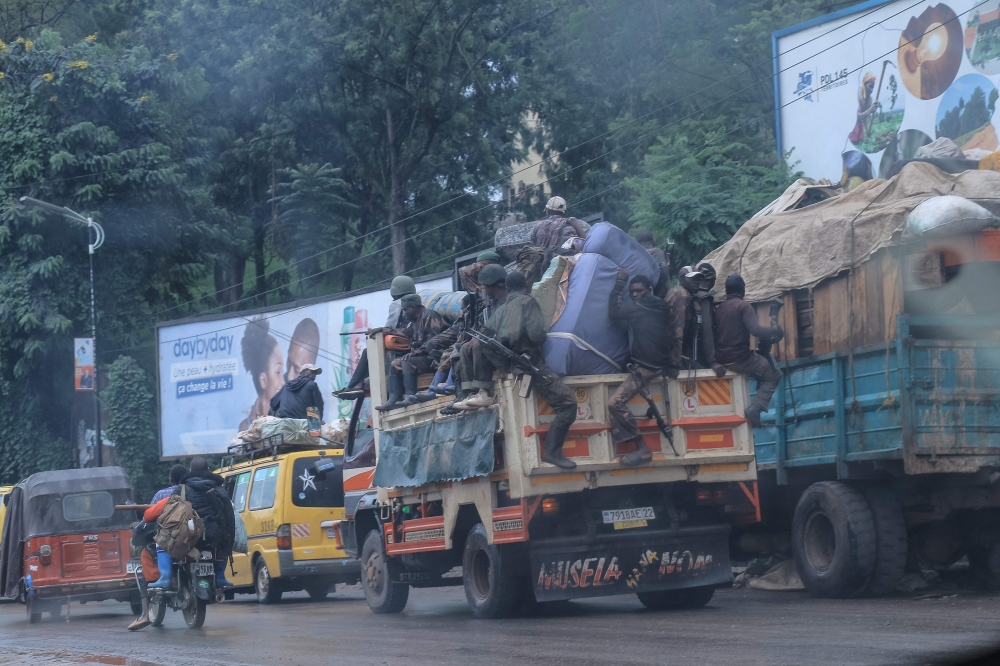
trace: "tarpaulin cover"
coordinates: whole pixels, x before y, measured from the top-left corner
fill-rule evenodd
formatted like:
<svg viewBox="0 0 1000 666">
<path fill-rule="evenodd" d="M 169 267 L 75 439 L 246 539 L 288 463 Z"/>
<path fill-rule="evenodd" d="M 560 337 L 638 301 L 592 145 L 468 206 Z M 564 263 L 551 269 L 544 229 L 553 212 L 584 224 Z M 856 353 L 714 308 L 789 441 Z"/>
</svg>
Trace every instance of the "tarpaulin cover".
<svg viewBox="0 0 1000 666">
<path fill-rule="evenodd" d="M 451 481 L 488 475 L 494 470 L 494 436 L 498 423 L 498 413 L 492 409 L 483 409 L 444 420 L 430 421 L 406 428 L 384 431 L 380 434 L 379 453 L 373 483 L 379 487 L 411 487 L 437 481 Z"/>
<path fill-rule="evenodd" d="M 583 253 L 599 254 L 609 259 L 618 266 L 628 269 L 631 276 L 644 275 L 655 285 L 659 278 L 659 266 L 646 249 L 624 231 L 608 222 L 601 222 L 594 225 L 588 234 L 583 247 Z"/>
<path fill-rule="evenodd" d="M 628 352 L 627 334 L 624 329 L 613 324 L 607 314 L 610 295 L 616 283 L 619 266 L 609 258 L 598 254 L 583 253 L 579 255 L 570 278 L 566 309 L 550 329 L 550 333 L 559 332 L 572 333 L 621 365 L 626 359 Z M 620 371 L 590 350 L 582 349 L 571 340 L 550 336 L 543 345 L 543 354 L 547 364 L 559 375 L 579 375 L 616 373 Z M 646 250 L 637 245 L 643 254 L 649 256 Z"/>
<path fill-rule="evenodd" d="M 909 213 L 920 203 L 934 196 L 955 195 L 971 199 L 996 215 L 1000 210 L 1000 173 L 980 170 L 949 174 L 929 164 L 911 162 L 893 179 L 868 181 L 851 191 L 805 208 L 756 217 L 744 224 L 731 239 L 704 259 L 716 268 L 720 283 L 731 273 L 741 273 L 746 283 L 746 301 L 762 302 L 794 289 L 808 288 L 851 267 L 851 261 L 858 265 L 879 249 L 907 241 L 903 233 Z"/>
<path fill-rule="evenodd" d="M 14 598 L 19 592 L 19 583 L 23 575 L 23 509 L 24 494 L 23 483 L 13 489 L 9 496 L 5 520 L 0 538 L 0 596 Z"/>
<path fill-rule="evenodd" d="M 304 445 L 317 444 L 318 440 L 309 435 L 309 425 L 307 419 L 280 418 L 275 420 L 268 420 L 263 423 L 261 429 L 262 437 L 266 439 L 279 435 L 283 436 L 282 443 L 292 445 Z"/>
</svg>

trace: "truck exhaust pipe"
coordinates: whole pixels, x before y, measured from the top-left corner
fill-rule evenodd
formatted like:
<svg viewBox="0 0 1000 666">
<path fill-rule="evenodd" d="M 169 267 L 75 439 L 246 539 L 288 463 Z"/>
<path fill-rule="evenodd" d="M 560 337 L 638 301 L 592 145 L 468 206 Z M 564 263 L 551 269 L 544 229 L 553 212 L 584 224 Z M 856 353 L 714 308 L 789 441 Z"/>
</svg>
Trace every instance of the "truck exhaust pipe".
<svg viewBox="0 0 1000 666">
<path fill-rule="evenodd" d="M 215 598 L 214 596 L 215 603 L 222 603 L 225 599 L 225 594 L 222 590 L 217 590 L 215 593 Z"/>
</svg>

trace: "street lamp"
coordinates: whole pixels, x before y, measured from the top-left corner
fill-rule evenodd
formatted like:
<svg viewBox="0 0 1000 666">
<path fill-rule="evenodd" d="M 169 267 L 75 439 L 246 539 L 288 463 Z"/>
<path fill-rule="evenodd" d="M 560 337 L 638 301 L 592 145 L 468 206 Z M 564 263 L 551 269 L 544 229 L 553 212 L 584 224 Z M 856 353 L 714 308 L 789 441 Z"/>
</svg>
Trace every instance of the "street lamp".
<svg viewBox="0 0 1000 666">
<path fill-rule="evenodd" d="M 95 440 L 96 466 L 100 467 L 103 463 L 102 457 L 103 439 L 101 433 L 100 402 L 99 397 L 99 380 L 96 338 L 96 308 L 93 258 L 95 250 L 103 244 L 105 238 L 103 228 L 90 217 L 86 217 L 68 208 L 59 206 L 25 196 L 20 198 L 20 204 L 28 206 L 32 206 L 86 225 L 88 226 L 90 277 L 91 318 L 94 361 L 95 421 Z"/>
</svg>

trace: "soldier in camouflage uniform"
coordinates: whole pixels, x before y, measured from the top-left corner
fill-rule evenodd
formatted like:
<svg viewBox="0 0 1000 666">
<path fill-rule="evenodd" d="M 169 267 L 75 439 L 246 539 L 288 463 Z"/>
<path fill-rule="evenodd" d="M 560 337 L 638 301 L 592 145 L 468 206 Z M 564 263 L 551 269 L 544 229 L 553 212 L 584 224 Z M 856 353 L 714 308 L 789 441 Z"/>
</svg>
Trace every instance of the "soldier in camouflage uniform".
<svg viewBox="0 0 1000 666">
<path fill-rule="evenodd" d="M 448 323 L 440 314 L 423 306 L 418 294 L 408 294 L 401 299 L 402 313 L 407 322 L 401 333 L 410 340 L 410 352 L 394 360 L 390 366 L 388 379 L 389 393 L 387 402 L 375 409 L 383 411 L 397 407 L 404 407 L 417 403 L 417 379 L 419 374 L 428 372 L 436 366 L 441 351 L 429 348 L 427 344 L 437 335 L 448 328 Z"/>
</svg>

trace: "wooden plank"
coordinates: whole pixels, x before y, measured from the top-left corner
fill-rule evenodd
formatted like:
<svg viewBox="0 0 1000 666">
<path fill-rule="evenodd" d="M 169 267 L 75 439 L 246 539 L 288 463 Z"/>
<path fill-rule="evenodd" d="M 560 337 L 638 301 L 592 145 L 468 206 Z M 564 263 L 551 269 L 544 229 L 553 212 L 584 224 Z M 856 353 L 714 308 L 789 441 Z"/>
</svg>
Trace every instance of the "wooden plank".
<svg viewBox="0 0 1000 666">
<path fill-rule="evenodd" d="M 883 289 L 881 283 L 883 276 L 883 257 L 885 252 L 884 250 L 877 253 L 864 264 L 865 302 L 864 301 L 865 317 L 863 335 L 863 344 L 868 345 L 884 341 Z"/>
<path fill-rule="evenodd" d="M 902 275 L 900 258 L 901 248 L 886 248 L 882 261 L 883 319 L 883 330 L 884 340 L 896 340 L 896 316 L 902 313 L 903 305 L 903 296 Z"/>
<path fill-rule="evenodd" d="M 789 360 L 798 358 L 798 330 L 795 298 L 793 292 L 786 292 L 783 297 L 784 305 L 779 316 L 779 325 L 784 332 L 784 337 L 776 347 L 779 355 L 778 360 Z"/>
<path fill-rule="evenodd" d="M 817 355 L 827 353 L 831 350 L 830 343 L 830 295 L 829 280 L 813 288 L 813 301 L 814 305 L 813 318 L 813 353 Z"/>
<path fill-rule="evenodd" d="M 845 274 L 830 280 L 828 287 L 829 297 L 829 351 L 843 350 L 848 348 L 848 332 L 850 313 L 848 301 L 847 275 Z"/>
</svg>

